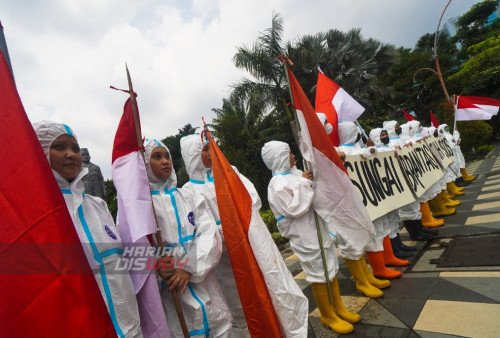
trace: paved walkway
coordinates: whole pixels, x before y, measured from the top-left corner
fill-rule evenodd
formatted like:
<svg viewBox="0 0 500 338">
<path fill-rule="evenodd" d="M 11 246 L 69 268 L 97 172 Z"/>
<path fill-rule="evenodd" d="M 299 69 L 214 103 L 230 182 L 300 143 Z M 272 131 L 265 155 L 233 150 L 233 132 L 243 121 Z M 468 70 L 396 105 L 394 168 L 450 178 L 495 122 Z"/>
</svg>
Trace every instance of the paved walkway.
<svg viewBox="0 0 500 338">
<path fill-rule="evenodd" d="M 467 164 L 469 174 L 477 175 L 476 180 L 465 188 L 466 194 L 457 198 L 461 201 L 455 215 L 445 217 L 445 226 L 439 228 L 439 236 L 428 242 L 412 242 L 403 230 L 401 235 L 406 244 L 418 246 L 418 250 L 409 267 L 399 268 L 405 274 L 399 279 L 393 280 L 391 286 L 384 290 L 385 295 L 378 299 L 366 298 L 355 289 L 354 281 L 343 261 L 339 259 L 340 267 L 338 275 L 343 301 L 350 310 L 359 312 L 362 317 L 361 323 L 355 324 L 355 331 L 345 337 L 422 337 L 426 338 L 445 337 L 500 337 L 500 266 L 465 267 L 457 268 L 438 268 L 436 264 L 431 264 L 429 260 L 439 258 L 445 250 L 444 245 L 457 237 L 462 238 L 493 236 L 500 236 L 500 149 L 498 145 L 485 159 Z M 309 337 L 335 337 L 339 335 L 322 326 L 310 286 L 306 281 L 297 257 L 287 248 L 283 253 L 287 265 L 305 294 L 309 299 Z M 498 248 L 500 251 L 500 238 Z"/>
</svg>

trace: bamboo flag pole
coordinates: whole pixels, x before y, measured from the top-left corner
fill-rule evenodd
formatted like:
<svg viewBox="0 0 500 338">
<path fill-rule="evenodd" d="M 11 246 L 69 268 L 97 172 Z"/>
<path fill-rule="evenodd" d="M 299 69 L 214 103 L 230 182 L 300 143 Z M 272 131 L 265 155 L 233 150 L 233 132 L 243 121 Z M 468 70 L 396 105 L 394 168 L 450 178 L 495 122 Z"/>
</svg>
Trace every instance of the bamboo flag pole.
<svg viewBox="0 0 500 338">
<path fill-rule="evenodd" d="M 131 78 L 127 65 L 126 66 L 126 70 L 130 97 L 132 105 L 133 114 L 137 140 L 138 147 L 144 162 L 145 163 L 143 144 L 142 139 L 142 135 L 139 124 L 138 111 L 137 102 L 135 98 L 135 93 L 133 89 Z M 184 338 L 189 338 L 189 333 L 177 292 L 174 289 L 171 294 L 176 312 L 183 332 Z M 155 218 L 157 230 L 155 234 L 156 242 L 156 246 L 162 249 L 164 248 L 163 237 L 162 239 L 161 231 L 158 225 L 158 221 L 155 209 L 152 202 L 152 207 Z"/>
<path fill-rule="evenodd" d="M 320 225 L 319 218 L 316 212 L 313 209 L 318 239 L 324 271 L 330 304 L 333 304 L 333 294 L 331 289 L 328 268 L 325 255 Z M 298 134 L 300 131 L 300 126 L 295 108 L 294 100 L 290 84 L 288 73 L 288 59 L 285 55 L 282 60 L 283 61 L 285 73 L 288 85 L 289 93 L 291 99 L 292 105 L 292 109 L 294 117 L 294 121 L 290 122 L 292 130 L 295 139 L 300 152 L 299 139 Z M 302 156 L 303 159 L 304 169 L 308 170 L 309 166 L 308 162 L 304 159 L 304 156 Z"/>
</svg>

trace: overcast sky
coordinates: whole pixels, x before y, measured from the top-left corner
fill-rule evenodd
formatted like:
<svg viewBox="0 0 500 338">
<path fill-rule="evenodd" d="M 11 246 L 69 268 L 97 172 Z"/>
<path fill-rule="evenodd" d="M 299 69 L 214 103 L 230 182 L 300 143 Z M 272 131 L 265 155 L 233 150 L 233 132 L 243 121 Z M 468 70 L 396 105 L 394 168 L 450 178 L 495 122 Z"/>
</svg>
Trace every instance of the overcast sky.
<svg viewBox="0 0 500 338">
<path fill-rule="evenodd" d="M 3 25 L 17 86 L 26 111 L 32 122 L 47 119 L 65 123 L 72 127 L 82 147 L 89 148 L 92 162 L 100 166 L 105 178 L 111 178 L 111 154 L 113 140 L 127 94 L 109 89 L 110 85 L 126 89 L 125 61 L 129 68 L 138 98 L 143 134 L 148 137 L 163 138 L 174 134 L 187 123 L 200 127 L 202 115 L 209 120 L 213 117 L 212 108 L 221 108 L 223 98 L 228 96 L 230 86 L 245 75 L 234 67 L 232 59 L 237 47 L 252 44 L 260 32 L 270 27 L 273 11 L 283 17 L 285 41 L 292 41 L 301 36 L 334 29 L 345 31 L 359 27 L 363 36 L 399 46 L 413 48 L 419 37 L 426 33 L 434 33 L 440 16 L 448 0 L 296 0 L 122 0 L 1 0 L 0 5 L 0 19 Z M 480 1 L 453 0 L 445 13 L 443 23 L 468 11 L 473 4 Z"/>
</svg>

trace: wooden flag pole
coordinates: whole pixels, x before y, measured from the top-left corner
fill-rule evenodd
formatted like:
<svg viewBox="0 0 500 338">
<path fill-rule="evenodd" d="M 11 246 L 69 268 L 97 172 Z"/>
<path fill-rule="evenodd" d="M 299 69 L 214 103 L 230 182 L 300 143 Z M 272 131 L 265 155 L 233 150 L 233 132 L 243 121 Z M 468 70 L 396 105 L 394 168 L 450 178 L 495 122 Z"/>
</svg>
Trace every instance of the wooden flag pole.
<svg viewBox="0 0 500 338">
<path fill-rule="evenodd" d="M 132 105 L 137 141 L 138 146 L 144 162 L 145 163 L 144 151 L 142 139 L 142 135 L 141 130 L 139 125 L 138 110 L 137 102 L 135 98 L 136 95 L 133 89 L 131 78 L 127 65 L 126 66 L 126 70 L 130 97 Z M 189 338 L 189 333 L 177 292 L 174 289 L 171 294 L 176 312 L 183 332 L 184 338 Z M 162 249 L 164 248 L 164 244 L 160 229 L 158 225 L 158 220 L 154 206 L 152 202 L 152 207 L 155 218 L 157 230 L 155 234 L 156 242 L 156 246 Z"/>
<path fill-rule="evenodd" d="M 333 304 L 333 294 L 331 289 L 328 268 L 325 255 L 320 225 L 319 218 L 315 210 L 313 210 L 314 214 L 318 240 L 320 248 L 321 255 L 324 271 L 328 293 L 330 304 Z M 294 116 L 294 121 L 290 122 L 293 134 L 298 147 L 300 152 L 299 139 L 298 134 L 300 131 L 300 126 L 297 115 L 295 107 L 293 95 L 291 89 L 290 82 L 288 74 L 288 60 L 285 55 L 282 60 L 284 65 L 285 73 L 288 85 L 290 98 L 292 103 L 292 109 Z M 309 165 L 302 155 L 303 161 L 304 169 L 308 170 Z"/>
</svg>

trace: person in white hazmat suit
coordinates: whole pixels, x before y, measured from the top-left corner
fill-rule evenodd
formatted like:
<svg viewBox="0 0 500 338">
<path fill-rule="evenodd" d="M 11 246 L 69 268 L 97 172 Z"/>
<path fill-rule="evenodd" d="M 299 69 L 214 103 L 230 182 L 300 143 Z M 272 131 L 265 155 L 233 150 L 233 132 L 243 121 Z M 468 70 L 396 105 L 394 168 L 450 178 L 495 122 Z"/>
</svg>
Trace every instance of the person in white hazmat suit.
<svg viewBox="0 0 500 338">
<path fill-rule="evenodd" d="M 436 197 L 436 195 L 442 191 L 445 187 L 444 181 L 446 176 L 444 174 L 443 177 L 426 190 L 417 200 L 419 202 L 421 218 L 422 225 L 426 228 L 433 228 L 438 227 L 444 225 L 444 220 L 434 218 L 430 210 L 429 201 Z M 420 142 L 423 138 L 422 134 L 423 128 L 419 121 L 414 120 L 406 123 L 411 127 L 409 133 L 410 136 L 409 141 L 415 143 Z"/>
<path fill-rule="evenodd" d="M 464 187 L 459 187 L 455 184 L 455 180 L 456 180 L 461 176 L 460 172 L 460 168 L 465 167 L 465 161 L 459 147 L 457 146 L 455 138 L 450 134 L 448 124 L 442 124 L 437 128 L 440 136 L 444 136 L 448 144 L 453 151 L 456 159 L 449 167 L 451 172 L 450 175 L 450 180 L 447 184 L 447 191 L 456 196 L 460 196 L 465 194 Z"/>
<path fill-rule="evenodd" d="M 416 250 L 416 247 L 410 246 L 406 246 L 402 241 L 399 235 L 399 214 L 397 209 L 390 212 L 383 216 L 385 220 L 385 225 L 384 230 L 379 233 L 377 232 L 378 237 L 383 239 L 388 235 L 391 243 L 393 252 L 396 257 L 403 260 L 411 257 L 412 256 L 411 252 Z M 375 145 L 376 153 L 385 152 L 395 153 L 395 148 L 389 145 L 390 141 L 387 131 L 380 128 L 376 128 L 370 131 L 370 139 L 372 139 Z"/>
<path fill-rule="evenodd" d="M 435 217 L 452 215 L 456 213 L 456 208 L 453 208 L 461 203 L 450 198 L 452 197 L 459 196 L 465 194 L 463 187 L 457 187 L 454 182 L 459 177 L 460 161 L 457 156 L 457 160 L 450 164 L 445 170 L 443 177 L 440 181 L 442 190 L 433 198 L 428 203 L 432 212 Z M 448 126 L 446 124 L 442 124 L 437 128 L 432 127 L 428 129 L 436 136 L 443 136 L 456 156 L 455 143 L 453 138 L 450 133 L 445 132 Z"/>
<path fill-rule="evenodd" d="M 450 179 L 450 173 L 446 170 L 442 178 L 438 182 L 439 184 L 435 186 L 435 191 L 439 190 L 437 194 L 427 201 L 430 207 L 432 204 L 432 215 L 450 215 L 455 213 L 457 208 L 453 208 L 461 204 L 459 200 L 451 199 L 456 196 L 447 192 L 447 183 L 452 177 Z M 432 126 L 428 128 L 429 137 L 439 137 L 438 129 Z"/>
<path fill-rule="evenodd" d="M 437 230 L 424 228 L 421 222 L 422 216 L 420 212 L 420 204 L 416 201 L 411 203 L 398 209 L 400 219 L 407 230 L 412 240 L 419 241 L 424 241 L 432 239 L 437 234 Z M 383 129 L 387 131 L 389 138 L 389 146 L 390 146 L 397 150 L 405 146 L 410 143 L 404 142 L 410 135 L 402 135 L 403 129 L 397 121 L 383 121 Z M 410 128 L 405 127 L 408 132 Z"/>
<path fill-rule="evenodd" d="M 386 267 L 386 265 L 402 266 L 409 265 L 408 261 L 399 259 L 393 255 L 392 247 L 390 241 L 387 237 L 391 231 L 391 227 L 397 226 L 397 221 L 395 225 L 390 223 L 389 217 L 383 216 L 373 221 L 376 232 L 376 236 L 365 249 L 366 255 L 373 270 L 373 274 L 378 277 L 386 279 L 393 279 L 401 276 L 401 272 Z M 361 155 L 366 158 L 376 151 L 374 147 L 366 148 L 361 148 L 355 140 L 360 137 L 357 126 L 352 122 L 343 122 L 339 124 L 339 135 L 340 145 L 336 150 L 347 155 Z"/>
<path fill-rule="evenodd" d="M 183 335 L 171 296 L 168 291 L 177 291 L 187 326 L 191 337 L 230 337 L 232 318 L 217 281 L 213 269 L 218 263 L 222 250 L 222 243 L 213 217 L 204 199 L 197 198 L 191 192 L 176 188 L 177 180 L 168 148 L 161 141 L 145 139 L 145 163 L 150 185 L 153 203 L 160 231 L 166 248 L 172 248 L 170 261 L 175 264 L 176 269 L 172 270 L 170 265 L 159 271 L 160 276 L 163 280 L 160 285 L 160 291 L 172 337 L 182 337 Z"/>
<path fill-rule="evenodd" d="M 82 158 L 78 142 L 73 132 L 67 125 L 50 121 L 42 121 L 33 124 L 37 137 L 50 164 L 54 175 L 62 193 L 77 233 L 106 305 L 113 325 L 118 337 L 142 337 L 137 301 L 130 274 L 114 270 L 123 252 L 123 246 L 117 229 L 105 202 L 101 198 L 85 194 L 82 179 L 87 173 L 87 168 L 82 168 Z"/>
<path fill-rule="evenodd" d="M 461 153 L 460 145 L 461 139 L 459 131 L 455 128 L 453 132 L 453 138 L 458 149 L 459 150 L 457 155 L 459 158 L 460 164 L 461 164 L 460 168 L 460 172 L 464 181 L 469 183 L 474 180 L 475 180 L 476 176 L 472 176 L 467 173 L 465 159 L 462 152 Z"/>
<path fill-rule="evenodd" d="M 220 285 L 233 318 L 232 333 L 237 337 L 244 337 L 249 336 L 248 328 L 238 292 L 237 287 L 226 246 L 224 242 L 221 224 L 215 194 L 215 188 L 211 178 L 202 161 L 203 143 L 199 134 L 194 134 L 183 137 L 180 142 L 182 158 L 184 160 L 186 171 L 190 179 L 182 188 L 184 191 L 191 190 L 193 196 L 204 198 L 216 222 L 218 232 L 222 240 L 222 252 L 221 257 L 214 269 L 215 274 Z"/>
<path fill-rule="evenodd" d="M 252 224 L 253 230 L 258 225 L 259 243 L 251 243 L 253 249 L 270 294 L 276 314 L 280 322 L 281 330 L 285 337 L 303 337 L 307 335 L 308 301 L 296 283 L 286 265 L 267 228 L 258 213 L 262 205 L 260 198 L 253 184 L 233 166 L 233 168 L 238 175 L 252 199 L 252 209 L 258 224 Z M 218 226 L 218 230 L 223 242 L 223 249 L 221 258 L 214 270 L 233 316 L 233 336 L 249 336 L 247 325 L 240 300 L 229 256 L 224 241 L 223 231 L 220 220 L 212 171 L 212 165 L 209 145 L 198 133 L 180 138 L 181 152 L 190 180 L 181 188 L 192 190 L 194 194 L 206 200 Z"/>
<path fill-rule="evenodd" d="M 356 282 L 356 288 L 366 296 L 372 298 L 377 298 L 383 296 L 383 291 L 379 290 L 390 286 L 390 281 L 386 280 L 380 280 L 374 277 L 373 273 L 368 267 L 364 258 L 363 251 L 359 252 L 354 249 L 351 242 L 357 240 L 354 238 L 345 239 L 337 232 L 337 244 L 340 254 L 343 258 L 351 274 Z M 346 158 L 343 154 L 359 154 L 366 157 L 370 155 L 371 150 L 362 147 L 363 142 L 356 141 L 356 139 L 361 139 L 359 127 L 351 122 L 341 122 L 339 125 L 339 137 L 341 144 L 338 148 L 339 156 Z M 331 126 L 328 122 L 325 113 L 316 113 L 323 125 L 328 135 L 332 130 Z M 370 139 L 366 142 L 370 145 Z"/>
<path fill-rule="evenodd" d="M 338 262 L 332 230 L 325 223 L 320 221 L 320 229 L 323 240 L 324 251 L 330 281 L 326 280 L 325 274 L 317 232 L 314 211 L 312 205 L 314 193 L 312 175 L 310 171 L 303 172 L 295 168 L 295 157 L 291 152 L 288 144 L 280 141 L 265 142 L 260 154 L 265 164 L 272 172 L 273 176 L 268 187 L 268 200 L 272 211 L 277 221 L 277 226 L 282 236 L 288 238 L 292 250 L 298 257 L 302 268 L 306 275 L 306 279 L 311 285 L 314 297 L 321 314 L 320 319 L 323 324 L 338 333 L 344 334 L 352 332 L 354 328 L 352 324 L 358 322 L 361 318 L 359 314 L 348 311 L 342 302 L 337 278 Z M 333 296 L 333 306 L 329 300 L 327 282 L 330 284 Z"/>
</svg>

